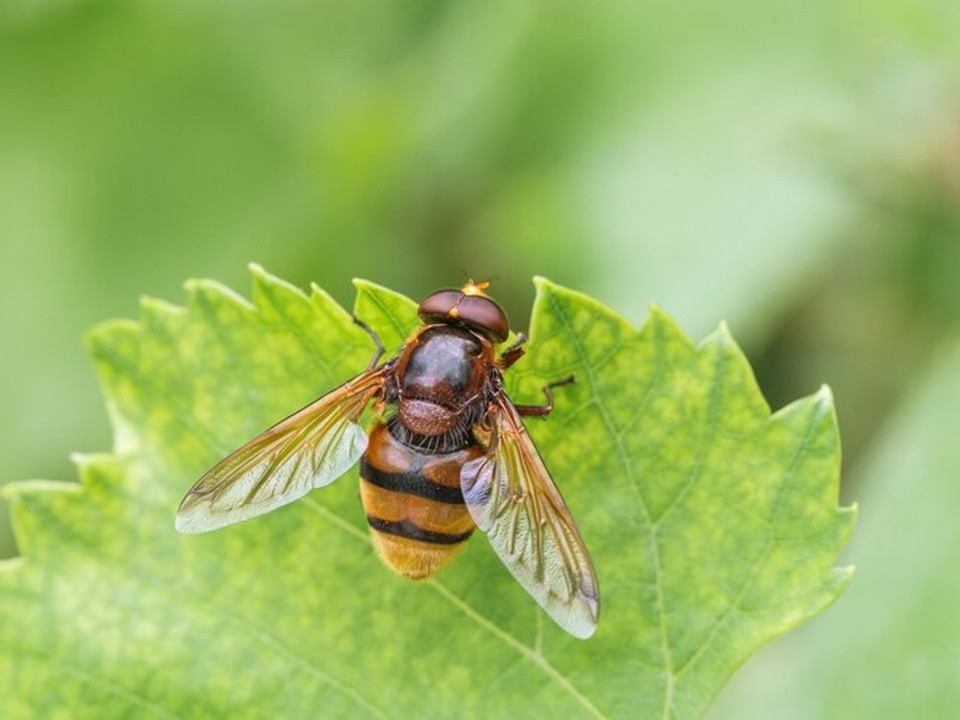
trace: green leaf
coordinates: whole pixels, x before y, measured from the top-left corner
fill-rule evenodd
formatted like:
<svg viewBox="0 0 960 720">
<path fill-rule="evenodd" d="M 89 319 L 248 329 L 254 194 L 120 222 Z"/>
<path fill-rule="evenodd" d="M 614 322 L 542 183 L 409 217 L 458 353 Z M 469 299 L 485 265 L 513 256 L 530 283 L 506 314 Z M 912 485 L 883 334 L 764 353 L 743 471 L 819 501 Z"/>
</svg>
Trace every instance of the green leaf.
<svg viewBox="0 0 960 720">
<path fill-rule="evenodd" d="M 770 702 L 777 702 L 777 717 L 786 720 L 845 720 L 852 717 L 879 720 L 954 717 L 960 704 L 957 661 L 960 644 L 960 585 L 955 567 L 960 538 L 957 510 L 960 505 L 960 456 L 957 452 L 957 409 L 960 405 L 960 336 L 946 346 L 891 421 L 880 438 L 857 486 L 864 488 L 863 506 L 869 509 L 850 549 L 861 567 L 855 586 L 828 616 L 764 653 L 723 697 L 711 717 L 738 720 L 768 718 Z"/>
<path fill-rule="evenodd" d="M 480 536 L 437 578 L 416 585 L 381 568 L 371 549 L 355 486 L 357 472 L 275 513 L 207 535 L 182 537 L 173 531 L 173 515 L 182 494 L 208 466 L 263 428 L 364 368 L 374 348 L 345 311 L 317 288 L 308 296 L 255 267 L 252 304 L 210 280 L 189 283 L 186 309 L 144 299 L 140 322 L 108 322 L 90 335 L 116 437 L 114 453 L 76 458 L 82 485 L 29 482 L 10 487 L 15 530 L 24 555 L 0 571 L 0 716 L 317 717 L 697 717 L 736 667 L 760 645 L 823 609 L 839 595 L 851 573 L 830 567 L 853 527 L 853 512 L 836 508 L 839 448 L 831 397 L 825 389 L 770 416 L 749 366 L 724 326 L 697 347 L 656 307 L 639 330 L 596 301 L 538 278 L 528 355 L 509 371 L 509 391 L 516 402 L 539 402 L 544 382 L 575 372 L 578 383 L 557 390 L 555 413 L 528 425 L 570 507 L 596 563 L 604 605 L 595 637 L 580 642 L 553 625 L 510 577 Z M 358 282 L 357 310 L 395 350 L 417 323 L 412 302 L 367 282 Z"/>
</svg>

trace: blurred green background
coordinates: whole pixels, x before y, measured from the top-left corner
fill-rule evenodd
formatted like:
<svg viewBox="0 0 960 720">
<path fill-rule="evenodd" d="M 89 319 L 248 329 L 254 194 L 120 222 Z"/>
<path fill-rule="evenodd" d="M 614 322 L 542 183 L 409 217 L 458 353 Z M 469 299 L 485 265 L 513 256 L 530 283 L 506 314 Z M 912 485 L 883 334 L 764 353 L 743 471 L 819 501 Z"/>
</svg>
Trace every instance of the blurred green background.
<svg viewBox="0 0 960 720">
<path fill-rule="evenodd" d="M 73 478 L 68 453 L 109 448 L 110 436 L 82 332 L 100 319 L 135 315 L 141 293 L 178 301 L 185 278 L 212 277 L 245 291 L 250 260 L 303 287 L 314 280 L 349 306 L 352 276 L 366 277 L 416 297 L 471 276 L 488 279 L 519 329 L 525 326 L 533 293 L 530 276 L 539 273 L 601 299 L 639 324 L 654 300 L 698 339 L 725 318 L 753 361 L 761 386 L 774 409 L 828 381 L 834 387 L 844 441 L 844 500 L 861 499 L 864 521 L 849 560 L 868 564 L 838 607 L 751 662 L 713 712 L 716 718 L 770 717 L 769 704 L 784 696 L 796 707 L 776 717 L 932 717 L 960 697 L 960 614 L 960 580 L 953 566 L 960 538 L 930 530 L 953 522 L 949 502 L 928 503 L 960 482 L 960 406 L 934 411 L 929 432 L 918 432 L 918 402 L 960 376 L 960 355 L 950 351 L 960 331 L 960 4 L 952 0 L 747 1 L 734 4 L 611 1 L 603 3 L 412 0 L 408 3 L 176 0 L 1 0 L 0 22 L 0 483 L 23 478 Z M 829 621 L 878 604 L 891 609 L 876 620 L 906 628 L 884 673 L 907 676 L 849 685 L 852 705 L 805 706 L 819 679 L 797 669 L 820 664 L 843 639 Z M 892 705 L 877 698 L 909 691 L 917 662 L 945 705 Z M 877 648 L 864 641 L 831 666 L 831 678 L 870 672 Z M 932 609 L 908 601 L 934 575 L 943 601 Z M 912 433 L 940 444 L 904 463 Z M 0 557 L 16 553 L 3 510 Z"/>
</svg>

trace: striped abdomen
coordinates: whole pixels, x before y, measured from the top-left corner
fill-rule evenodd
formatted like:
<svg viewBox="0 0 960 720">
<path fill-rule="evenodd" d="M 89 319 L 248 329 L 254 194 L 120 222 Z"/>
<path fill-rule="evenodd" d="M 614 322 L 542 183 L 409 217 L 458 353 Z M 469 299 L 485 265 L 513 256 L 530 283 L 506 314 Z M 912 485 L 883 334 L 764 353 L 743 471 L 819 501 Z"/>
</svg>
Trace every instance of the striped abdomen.
<svg viewBox="0 0 960 720">
<path fill-rule="evenodd" d="M 470 536 L 475 526 L 464 503 L 460 488 L 460 469 L 464 463 L 483 454 L 484 449 L 474 442 L 461 449 L 442 454 L 430 454 L 408 447 L 393 437 L 384 423 L 379 423 L 371 430 L 368 447 L 361 461 L 360 472 L 360 493 L 375 546 L 383 562 L 397 573 L 416 579 L 427 577 L 452 559 Z"/>
</svg>

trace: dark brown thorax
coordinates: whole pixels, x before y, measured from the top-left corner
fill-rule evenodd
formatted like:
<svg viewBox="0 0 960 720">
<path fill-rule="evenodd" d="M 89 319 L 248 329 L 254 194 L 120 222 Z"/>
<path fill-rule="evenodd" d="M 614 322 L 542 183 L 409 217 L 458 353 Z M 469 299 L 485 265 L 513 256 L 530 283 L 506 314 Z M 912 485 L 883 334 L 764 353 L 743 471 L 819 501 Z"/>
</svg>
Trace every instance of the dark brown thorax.
<svg viewBox="0 0 960 720">
<path fill-rule="evenodd" d="M 407 344 L 398 361 L 396 372 L 398 384 L 398 417 L 406 428 L 417 435 L 434 436 L 450 432 L 475 421 L 484 399 L 486 386 L 491 370 L 495 365 L 494 347 L 490 341 L 472 331 L 451 324 L 438 324 L 425 326 Z"/>
</svg>

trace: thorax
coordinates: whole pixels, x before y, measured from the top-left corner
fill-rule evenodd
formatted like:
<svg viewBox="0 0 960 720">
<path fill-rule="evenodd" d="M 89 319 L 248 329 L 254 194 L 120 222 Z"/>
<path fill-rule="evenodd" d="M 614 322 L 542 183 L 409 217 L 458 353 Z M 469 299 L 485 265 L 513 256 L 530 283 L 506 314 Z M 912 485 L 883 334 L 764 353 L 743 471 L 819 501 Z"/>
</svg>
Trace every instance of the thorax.
<svg viewBox="0 0 960 720">
<path fill-rule="evenodd" d="M 416 435 L 431 436 L 460 431 L 476 420 L 483 405 L 491 372 L 495 365 L 494 349 L 489 341 L 465 329 L 449 325 L 439 324 L 426 326 L 408 342 L 398 360 L 395 373 L 397 393 L 398 419 L 408 431 Z"/>
</svg>

